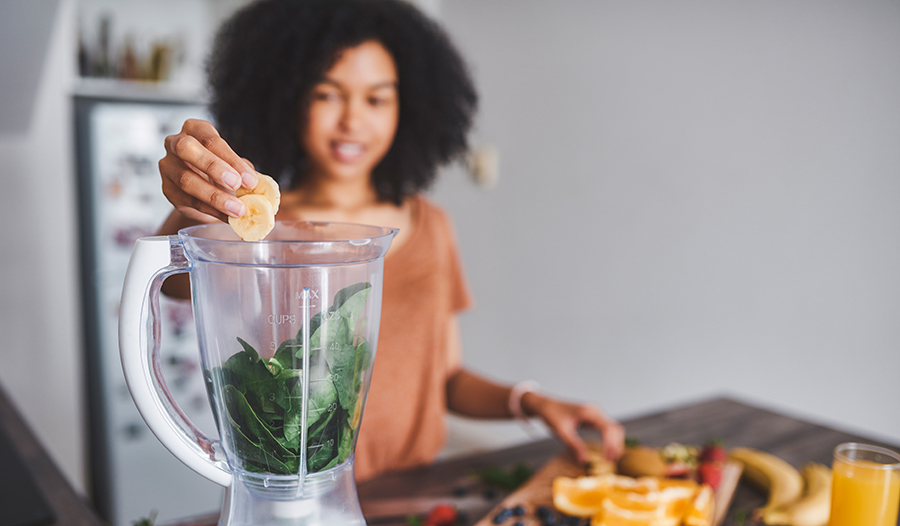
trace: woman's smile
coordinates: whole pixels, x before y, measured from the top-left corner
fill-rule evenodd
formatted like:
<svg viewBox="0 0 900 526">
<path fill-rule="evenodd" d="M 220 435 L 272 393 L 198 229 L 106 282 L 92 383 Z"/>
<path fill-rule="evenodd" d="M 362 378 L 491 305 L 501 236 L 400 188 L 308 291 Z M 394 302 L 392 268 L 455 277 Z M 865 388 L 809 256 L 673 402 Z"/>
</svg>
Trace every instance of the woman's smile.
<svg viewBox="0 0 900 526">
<path fill-rule="evenodd" d="M 354 163 L 360 160 L 365 153 L 366 149 L 364 145 L 360 142 L 342 141 L 331 141 L 331 148 L 334 155 L 337 160 L 344 163 Z"/>
</svg>

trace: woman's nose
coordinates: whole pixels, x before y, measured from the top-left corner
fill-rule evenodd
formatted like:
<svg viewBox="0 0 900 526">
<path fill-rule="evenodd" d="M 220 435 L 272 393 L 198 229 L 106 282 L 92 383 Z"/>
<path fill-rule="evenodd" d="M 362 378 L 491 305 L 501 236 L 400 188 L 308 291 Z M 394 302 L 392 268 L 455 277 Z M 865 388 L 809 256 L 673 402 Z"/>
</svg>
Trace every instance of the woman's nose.
<svg viewBox="0 0 900 526">
<path fill-rule="evenodd" d="M 364 104 L 360 101 L 350 97 L 345 104 L 341 120 L 342 127 L 347 131 L 353 131 L 359 128 L 363 121 Z"/>
</svg>

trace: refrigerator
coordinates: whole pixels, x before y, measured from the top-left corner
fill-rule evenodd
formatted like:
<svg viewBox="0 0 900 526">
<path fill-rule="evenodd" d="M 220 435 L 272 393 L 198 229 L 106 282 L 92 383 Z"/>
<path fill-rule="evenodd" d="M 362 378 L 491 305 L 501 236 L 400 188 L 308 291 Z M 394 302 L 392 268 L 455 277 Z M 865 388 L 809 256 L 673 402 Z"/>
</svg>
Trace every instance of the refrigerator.
<svg viewBox="0 0 900 526">
<path fill-rule="evenodd" d="M 156 524 L 187 522 L 218 513 L 224 489 L 194 473 L 171 455 L 150 432 L 137 411 L 127 389 L 120 364 L 117 335 L 118 309 L 127 264 L 135 239 L 154 234 L 172 208 L 162 194 L 157 162 L 164 156 L 164 138 L 179 131 L 186 118 L 210 119 L 202 101 L 144 97 L 78 95 L 74 97 L 82 296 L 82 312 L 89 425 L 90 496 L 99 513 L 113 526 L 129 526 L 142 519 L 155 517 Z M 190 302 L 162 297 L 161 301 L 162 325 L 161 354 L 165 379 L 175 398 L 188 417 L 211 438 L 217 435 L 203 380 Z"/>
</svg>

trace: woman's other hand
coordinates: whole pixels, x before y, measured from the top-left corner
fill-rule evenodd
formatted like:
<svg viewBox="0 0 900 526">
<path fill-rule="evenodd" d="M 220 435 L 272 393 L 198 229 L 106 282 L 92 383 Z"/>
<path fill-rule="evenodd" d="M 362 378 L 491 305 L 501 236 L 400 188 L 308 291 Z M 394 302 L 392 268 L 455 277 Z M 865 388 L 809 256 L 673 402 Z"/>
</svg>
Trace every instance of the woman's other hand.
<svg viewBox="0 0 900 526">
<path fill-rule="evenodd" d="M 242 185 L 251 189 L 257 185 L 256 172 L 250 162 L 237 155 L 221 137 L 218 132 L 208 121 L 188 119 L 180 132 L 165 138 L 166 155 L 159 162 L 163 193 L 179 213 L 191 220 L 201 222 L 210 222 L 216 219 L 226 221 L 228 217 L 240 217 L 244 212 L 244 204 L 234 196 L 234 191 Z"/>
<path fill-rule="evenodd" d="M 624 450 L 625 430 L 623 426 L 605 414 L 601 408 L 593 404 L 571 403 L 551 398 L 539 393 L 528 392 L 523 395 L 521 402 L 523 408 L 527 414 L 540 417 L 544 422 L 575 455 L 578 460 L 585 463 L 589 461 L 588 448 L 578 433 L 579 428 L 586 426 L 595 428 L 602 436 L 602 452 L 607 459 L 614 461 L 618 459 Z"/>
</svg>

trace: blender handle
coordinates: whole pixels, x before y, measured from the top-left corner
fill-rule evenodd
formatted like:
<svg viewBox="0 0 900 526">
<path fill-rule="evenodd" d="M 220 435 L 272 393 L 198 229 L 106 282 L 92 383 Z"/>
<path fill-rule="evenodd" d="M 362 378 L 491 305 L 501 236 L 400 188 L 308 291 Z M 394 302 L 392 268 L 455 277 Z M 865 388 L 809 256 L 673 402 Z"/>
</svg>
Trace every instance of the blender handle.
<svg viewBox="0 0 900 526">
<path fill-rule="evenodd" d="M 159 315 L 159 293 L 163 280 L 172 274 L 188 272 L 191 266 L 178 236 L 156 236 L 137 239 L 127 268 L 119 315 L 119 339 L 120 355 L 127 385 L 137 408 L 151 430 L 165 447 L 179 460 L 205 478 L 226 487 L 232 484 L 232 473 L 216 451 L 219 444 L 210 439 L 189 420 L 173 399 L 160 370 L 159 341 L 160 326 Z"/>
</svg>

